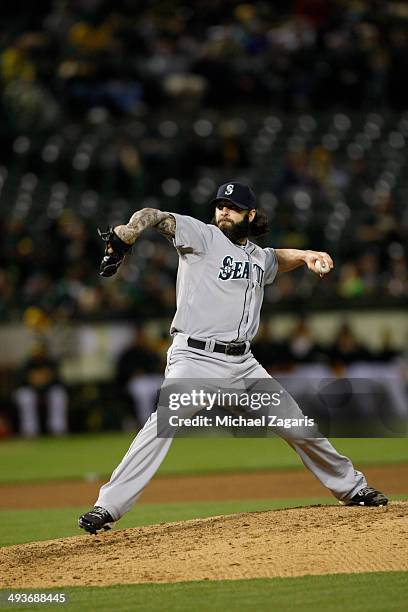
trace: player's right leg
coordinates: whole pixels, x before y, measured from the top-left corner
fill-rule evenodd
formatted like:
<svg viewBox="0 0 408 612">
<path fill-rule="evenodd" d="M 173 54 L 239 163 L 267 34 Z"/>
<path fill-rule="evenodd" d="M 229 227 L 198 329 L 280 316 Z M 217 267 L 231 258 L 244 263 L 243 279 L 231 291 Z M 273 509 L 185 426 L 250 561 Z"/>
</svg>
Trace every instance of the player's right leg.
<svg viewBox="0 0 408 612">
<path fill-rule="evenodd" d="M 112 474 L 109 482 L 101 487 L 98 498 L 93 509 L 80 517 L 78 523 L 80 527 L 91 533 L 95 533 L 101 529 L 109 528 L 110 523 L 117 521 L 128 511 L 133 507 L 143 490 L 157 471 L 165 457 L 172 443 L 172 437 L 158 437 L 157 432 L 157 412 L 155 412 L 139 432 L 120 463 Z"/>
<path fill-rule="evenodd" d="M 108 483 L 102 486 L 97 500 L 93 509 L 79 518 L 78 524 L 80 528 L 94 534 L 99 530 L 108 528 L 111 523 L 118 520 L 133 507 L 139 497 L 160 466 L 170 448 L 175 431 L 161 424 L 158 430 L 157 410 L 149 419 L 133 441 L 127 452 L 120 463 L 114 471 Z M 178 351 L 171 347 L 168 354 L 168 361 L 165 375 L 167 379 L 182 379 L 201 378 L 207 375 L 217 376 L 218 367 L 211 371 L 211 359 L 206 355 L 201 356 L 196 352 Z M 188 407 L 183 410 L 183 416 L 191 416 L 201 408 Z M 222 371 L 218 376 L 226 375 Z"/>
</svg>

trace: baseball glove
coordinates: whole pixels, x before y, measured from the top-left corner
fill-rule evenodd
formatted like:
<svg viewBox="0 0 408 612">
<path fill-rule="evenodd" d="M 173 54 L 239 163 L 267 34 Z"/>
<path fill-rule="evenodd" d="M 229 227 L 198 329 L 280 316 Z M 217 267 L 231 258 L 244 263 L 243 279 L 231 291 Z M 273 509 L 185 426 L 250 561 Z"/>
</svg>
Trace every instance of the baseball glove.
<svg viewBox="0 0 408 612">
<path fill-rule="evenodd" d="M 122 241 L 115 233 L 112 228 L 108 228 L 105 233 L 98 229 L 99 236 L 105 242 L 105 250 L 103 258 L 100 265 L 100 276 L 109 277 L 115 274 L 123 261 L 126 254 L 131 248 L 131 246 Z"/>
</svg>

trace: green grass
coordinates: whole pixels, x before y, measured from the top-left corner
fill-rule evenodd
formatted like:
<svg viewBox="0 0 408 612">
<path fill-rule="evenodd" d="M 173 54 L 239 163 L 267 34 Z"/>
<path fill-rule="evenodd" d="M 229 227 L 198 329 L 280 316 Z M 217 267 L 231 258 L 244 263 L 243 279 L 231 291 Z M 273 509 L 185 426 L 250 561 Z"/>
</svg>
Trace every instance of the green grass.
<svg viewBox="0 0 408 612">
<path fill-rule="evenodd" d="M 77 479 L 103 477 L 109 475 L 125 453 L 133 437 L 129 434 L 119 433 L 92 435 L 77 435 L 62 439 L 44 438 L 30 441 L 22 440 L 1 441 L 0 446 L 0 482 L 21 482 L 57 479 Z M 193 439 L 178 439 L 174 443 L 160 470 L 160 474 L 188 474 L 292 468 L 301 467 L 301 463 L 295 452 L 281 439 L 225 438 L 195 438 Z M 337 439 L 332 442 L 340 452 L 349 456 L 357 465 L 361 464 L 408 463 L 408 438 L 379 439 Z"/>
<path fill-rule="evenodd" d="M 58 589 L 53 592 L 65 592 L 68 597 L 68 605 L 61 606 L 61 610 L 74 610 L 78 612 L 110 612 L 115 609 L 121 612 L 164 612 L 208 612 L 250 612 L 282 612 L 295 610 L 299 612 L 399 612 L 405 609 L 408 595 L 408 575 L 404 572 L 375 572 L 377 573 L 346 574 L 285 578 L 221 581 L 203 581 L 153 585 L 147 584 L 84 588 L 78 587 Z M 17 608 L 21 610 L 33 610 L 33 606 Z M 51 609 L 47 605 L 40 605 L 41 609 Z M 54 611 L 60 607 L 53 605 Z M 0 591 L 4 601 L 5 595 Z"/>
<path fill-rule="evenodd" d="M 271 500 L 235 500 L 231 501 L 151 504 L 137 506 L 118 522 L 117 528 L 122 529 L 144 525 L 178 521 L 244 512 L 260 511 L 281 508 L 286 508 L 320 504 L 335 504 L 336 502 L 332 496 L 327 497 Z M 77 535 L 87 535 L 77 527 L 77 519 L 80 514 L 87 511 L 90 507 L 70 507 L 66 508 L 26 510 L 0 510 L 0 546 L 5 546 L 40 540 L 55 539 Z M 392 496 L 392 499 L 408 499 L 408 495 Z"/>
</svg>

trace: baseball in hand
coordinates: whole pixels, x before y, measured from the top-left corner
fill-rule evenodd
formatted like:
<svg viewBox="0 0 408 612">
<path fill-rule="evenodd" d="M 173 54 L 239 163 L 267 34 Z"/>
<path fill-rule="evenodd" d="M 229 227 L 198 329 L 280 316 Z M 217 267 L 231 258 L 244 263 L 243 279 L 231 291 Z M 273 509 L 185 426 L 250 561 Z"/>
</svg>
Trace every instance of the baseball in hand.
<svg viewBox="0 0 408 612">
<path fill-rule="evenodd" d="M 316 260 L 315 264 L 314 265 L 316 272 L 320 274 L 327 274 L 330 270 L 330 269 L 329 265 L 325 264 L 322 265 L 320 261 L 321 260 Z"/>
</svg>

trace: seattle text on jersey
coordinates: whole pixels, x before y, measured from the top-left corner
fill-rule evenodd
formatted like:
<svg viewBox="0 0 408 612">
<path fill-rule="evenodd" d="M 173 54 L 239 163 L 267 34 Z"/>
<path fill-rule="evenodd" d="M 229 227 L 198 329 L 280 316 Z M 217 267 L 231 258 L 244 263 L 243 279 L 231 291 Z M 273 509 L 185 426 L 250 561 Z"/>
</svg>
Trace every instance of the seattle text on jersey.
<svg viewBox="0 0 408 612">
<path fill-rule="evenodd" d="M 225 256 L 223 259 L 217 279 L 224 280 L 249 279 L 250 261 L 237 261 L 231 256 Z M 252 263 L 253 279 L 261 286 L 264 274 L 264 270 L 256 263 Z"/>
</svg>

